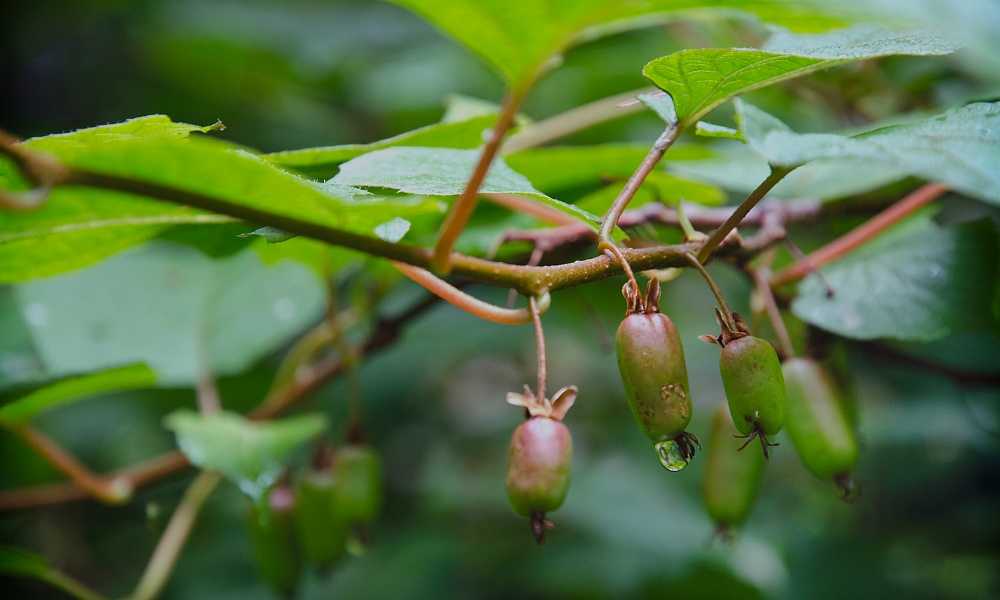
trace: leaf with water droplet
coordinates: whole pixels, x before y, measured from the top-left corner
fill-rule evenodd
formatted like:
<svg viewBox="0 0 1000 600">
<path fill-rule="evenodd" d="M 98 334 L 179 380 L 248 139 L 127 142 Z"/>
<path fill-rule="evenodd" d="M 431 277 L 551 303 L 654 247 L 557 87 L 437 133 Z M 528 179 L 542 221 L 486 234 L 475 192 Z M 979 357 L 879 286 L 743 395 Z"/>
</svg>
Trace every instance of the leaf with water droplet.
<svg viewBox="0 0 1000 600">
<path fill-rule="evenodd" d="M 675 440 L 671 439 L 655 443 L 654 447 L 661 465 L 666 469 L 672 472 L 677 472 L 686 468 L 690 462 L 683 451 L 680 444 Z"/>
</svg>

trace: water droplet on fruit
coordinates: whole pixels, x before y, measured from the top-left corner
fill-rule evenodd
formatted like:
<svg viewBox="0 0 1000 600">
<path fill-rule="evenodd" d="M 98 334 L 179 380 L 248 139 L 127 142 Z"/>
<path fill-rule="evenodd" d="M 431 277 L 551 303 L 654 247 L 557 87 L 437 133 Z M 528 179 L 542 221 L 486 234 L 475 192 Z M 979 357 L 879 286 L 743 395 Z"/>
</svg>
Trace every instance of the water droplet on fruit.
<svg viewBox="0 0 1000 600">
<path fill-rule="evenodd" d="M 659 442 L 653 445 L 661 464 L 664 468 L 672 472 L 677 472 L 682 470 L 688 466 L 689 461 L 685 456 L 680 445 L 674 439 Z"/>
</svg>

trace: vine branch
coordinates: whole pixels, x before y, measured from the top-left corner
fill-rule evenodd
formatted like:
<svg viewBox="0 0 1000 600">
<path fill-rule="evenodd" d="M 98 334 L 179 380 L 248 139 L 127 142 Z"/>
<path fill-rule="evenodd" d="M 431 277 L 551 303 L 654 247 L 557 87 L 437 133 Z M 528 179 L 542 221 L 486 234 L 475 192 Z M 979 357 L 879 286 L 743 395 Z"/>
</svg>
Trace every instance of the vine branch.
<svg viewBox="0 0 1000 600">
<path fill-rule="evenodd" d="M 127 501 L 133 493 L 133 487 L 129 479 L 119 476 L 104 476 L 94 473 L 74 456 L 49 437 L 29 425 L 21 425 L 10 428 L 21 438 L 52 465 L 65 474 L 81 492 L 103 502 L 110 504 L 120 504 Z"/>
<path fill-rule="evenodd" d="M 343 230 L 196 192 L 180 189 L 157 183 L 59 165 L 58 179 L 53 180 L 53 185 L 77 185 L 118 191 L 197 208 L 229 216 L 252 223 L 272 226 L 294 234 L 331 244 L 351 248 L 369 254 L 426 269 L 431 267 L 431 254 L 428 249 L 406 244 L 387 242 L 378 238 Z M 474 280 L 515 289 L 526 295 L 533 296 L 606 278 L 622 272 L 621 266 L 613 259 L 604 255 L 585 260 L 550 266 L 525 266 L 477 258 L 452 252 L 451 261 L 452 273 Z M 641 249 L 622 249 L 622 254 L 636 270 L 656 269 L 686 266 L 685 254 L 693 249 L 688 243 Z M 5 145 L 0 137 L 0 154 L 35 153 L 16 145 Z"/>
<path fill-rule="evenodd" d="M 929 183 L 919 188 L 854 229 L 812 253 L 773 276 L 770 282 L 773 287 L 777 287 L 798 281 L 821 267 L 842 257 L 878 235 L 887 229 L 935 200 L 948 191 L 947 186 L 939 183 Z"/>
</svg>

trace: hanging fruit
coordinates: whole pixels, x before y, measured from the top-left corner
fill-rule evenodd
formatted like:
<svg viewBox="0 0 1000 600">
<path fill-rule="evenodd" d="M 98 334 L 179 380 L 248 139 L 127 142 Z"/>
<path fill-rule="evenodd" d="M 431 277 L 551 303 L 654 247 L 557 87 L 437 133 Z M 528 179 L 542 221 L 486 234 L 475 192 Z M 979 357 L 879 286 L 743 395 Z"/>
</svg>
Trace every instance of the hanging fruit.
<svg viewBox="0 0 1000 600">
<path fill-rule="evenodd" d="M 765 462 L 762 454 L 755 452 L 738 452 L 739 443 L 735 438 L 738 433 L 725 406 L 719 406 L 713 416 L 712 425 L 707 445 L 707 458 L 702 488 L 702 493 L 707 511 L 716 524 L 719 534 L 724 535 L 745 521 L 751 510 L 759 490 Z"/>
<path fill-rule="evenodd" d="M 641 297 L 631 283 L 625 285 L 623 291 L 627 304 L 626 315 L 616 333 L 616 346 L 619 369 L 630 408 L 641 429 L 653 442 L 661 463 L 667 470 L 678 471 L 686 467 L 694 456 L 698 441 L 694 435 L 685 431 L 693 413 L 683 349 L 678 333 L 671 319 L 658 311 L 659 282 L 653 278 L 648 285 L 646 298 Z"/>
<path fill-rule="evenodd" d="M 295 594 L 302 568 L 302 563 L 296 546 L 293 521 L 296 502 L 293 490 L 287 483 L 281 482 L 251 506 L 248 522 L 253 552 L 259 574 L 278 594 L 289 597 Z"/>
<path fill-rule="evenodd" d="M 336 481 L 332 468 L 332 451 L 323 445 L 317 452 L 313 462 L 302 475 L 296 488 L 296 501 L 295 518 L 296 532 L 304 559 L 309 563 L 321 569 L 328 569 L 344 555 L 349 530 L 348 523 L 338 513 L 336 505 Z"/>
<path fill-rule="evenodd" d="M 560 508 L 569 489 L 572 451 L 572 440 L 569 430 L 561 421 L 575 401 L 577 389 L 571 386 L 558 390 L 550 402 L 546 397 L 540 399 L 526 386 L 523 394 L 509 393 L 507 399 L 510 404 L 525 408 L 529 417 L 514 430 L 509 448 L 506 486 L 508 497 L 513 508 L 519 514 L 530 518 L 532 533 L 538 543 L 543 543 L 546 530 L 553 526 L 545 514 Z"/>
<path fill-rule="evenodd" d="M 844 408 L 843 395 L 829 372 L 814 360 L 806 358 L 790 358 L 782 365 L 787 389 L 787 429 L 793 444 L 804 466 L 818 478 L 833 481 L 841 488 L 845 500 L 850 498 L 856 493 L 851 473 L 858 459 L 858 445 L 854 428 Z"/>
</svg>

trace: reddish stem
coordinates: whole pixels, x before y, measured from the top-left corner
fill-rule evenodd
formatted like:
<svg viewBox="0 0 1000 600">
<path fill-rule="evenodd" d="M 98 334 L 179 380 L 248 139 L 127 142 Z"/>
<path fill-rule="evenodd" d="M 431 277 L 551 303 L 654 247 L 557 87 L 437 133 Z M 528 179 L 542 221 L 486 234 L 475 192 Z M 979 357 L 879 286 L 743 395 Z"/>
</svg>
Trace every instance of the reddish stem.
<svg viewBox="0 0 1000 600">
<path fill-rule="evenodd" d="M 533 318 L 530 310 L 523 308 L 514 309 L 501 307 L 478 299 L 464 292 L 426 270 L 403 263 L 393 261 L 392 265 L 404 275 L 428 291 L 456 307 L 475 316 L 485 320 L 501 324 L 515 325 L 528 322 Z M 543 312 L 548 308 L 549 296 L 546 292 L 541 298 L 540 307 Z"/>
<path fill-rule="evenodd" d="M 437 242 L 433 250 L 431 265 L 438 272 L 445 273 L 449 272 L 451 253 L 454 245 L 475 209 L 479 190 L 500 147 L 506 133 L 512 125 L 526 90 L 511 92 L 504 100 L 496 123 L 489 138 L 483 148 L 473 172 L 470 177 L 462 194 L 454 203 L 441 228 Z"/>
<path fill-rule="evenodd" d="M 118 504 L 128 500 L 131 496 L 133 488 L 130 482 L 124 477 L 106 478 L 93 472 L 48 436 L 28 425 L 22 425 L 12 428 L 22 439 L 54 466 L 68 476 L 78 488 L 97 499 L 107 503 Z"/>
<path fill-rule="evenodd" d="M 948 190 L 947 186 L 939 183 L 930 183 L 919 188 L 861 225 L 807 256 L 803 259 L 774 275 L 769 282 L 773 288 L 798 281 L 824 265 L 837 260 L 870 240 L 892 226 L 938 198 Z"/>
<path fill-rule="evenodd" d="M 646 178 L 676 139 L 680 132 L 677 124 L 667 126 L 654 143 L 640 165 L 628 180 L 604 216 L 599 233 L 599 244 L 602 251 L 613 245 L 613 233 L 618 224 L 620 218 L 630 202 L 637 192 Z"/>
</svg>

